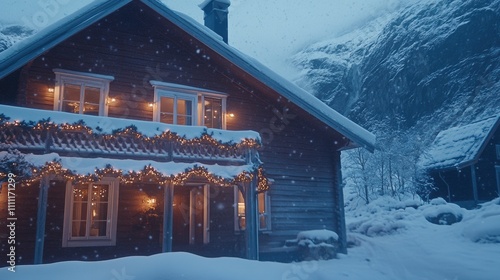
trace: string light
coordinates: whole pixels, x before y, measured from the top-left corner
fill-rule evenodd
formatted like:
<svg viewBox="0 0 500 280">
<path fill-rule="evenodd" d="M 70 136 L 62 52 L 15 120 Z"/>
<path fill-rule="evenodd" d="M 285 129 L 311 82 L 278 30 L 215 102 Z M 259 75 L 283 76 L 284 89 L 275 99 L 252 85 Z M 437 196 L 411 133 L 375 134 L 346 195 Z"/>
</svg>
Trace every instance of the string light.
<svg viewBox="0 0 500 280">
<path fill-rule="evenodd" d="M 245 171 L 230 179 L 212 174 L 204 166 L 196 166 L 176 175 L 165 175 L 150 165 L 139 171 L 130 171 L 124 175 L 122 170 L 115 169 L 109 165 L 102 169 L 96 169 L 93 174 L 82 175 L 63 168 L 60 162 L 54 161 L 37 168 L 33 167 L 31 171 L 32 176 L 24 181 L 28 186 L 48 175 L 55 175 L 75 183 L 88 183 L 100 181 L 104 177 L 115 177 L 125 184 L 143 183 L 147 182 L 152 183 L 165 184 L 170 182 L 176 185 L 182 185 L 189 179 L 195 177 L 205 178 L 210 183 L 222 186 L 233 186 L 237 183 L 251 181 L 256 171 L 259 191 L 265 191 L 269 189 L 269 181 L 264 174 L 262 167 L 256 167 L 252 172 Z M 189 139 L 182 137 L 171 131 L 166 131 L 161 134 L 150 137 L 138 132 L 136 126 L 131 126 L 113 131 L 111 134 L 104 134 L 89 127 L 82 121 L 71 124 L 55 124 L 48 119 L 36 122 L 12 121 L 4 115 L 0 113 L 0 131 L 15 129 L 42 131 L 60 132 L 73 131 L 86 134 L 93 137 L 101 137 L 105 140 L 116 140 L 123 136 L 132 137 L 147 144 L 162 141 L 171 141 L 181 146 L 188 147 L 203 145 L 207 145 L 223 152 L 233 153 L 245 149 L 257 149 L 260 145 L 259 139 L 246 138 L 237 143 L 230 142 L 224 143 L 215 139 L 205 130 L 200 137 Z M 8 138 L 2 140 L 8 143 Z"/>
<path fill-rule="evenodd" d="M 109 165 L 101 169 L 95 169 L 95 173 L 83 175 L 75 173 L 67 169 L 64 169 L 58 160 L 52 162 L 48 162 L 40 168 L 35 168 L 31 171 L 33 175 L 30 179 L 26 179 L 26 182 L 32 184 L 44 177 L 50 175 L 57 175 L 74 184 L 80 184 L 97 182 L 101 181 L 103 177 L 113 177 L 119 179 L 122 184 L 130 185 L 140 183 L 154 183 L 162 185 L 169 183 L 176 185 L 184 185 L 189 179 L 196 178 L 203 178 L 213 185 L 228 187 L 234 186 L 238 183 L 248 182 L 252 181 L 255 173 L 257 173 L 257 188 L 258 192 L 263 192 L 269 190 L 270 186 L 269 180 L 264 174 L 263 168 L 259 167 L 254 171 L 244 171 L 231 178 L 226 178 L 210 173 L 206 167 L 202 166 L 196 166 L 187 169 L 183 172 L 173 175 L 165 175 L 150 165 L 145 166 L 142 170 L 136 171 L 130 171 L 126 174 L 121 170 L 115 169 Z"/>
</svg>

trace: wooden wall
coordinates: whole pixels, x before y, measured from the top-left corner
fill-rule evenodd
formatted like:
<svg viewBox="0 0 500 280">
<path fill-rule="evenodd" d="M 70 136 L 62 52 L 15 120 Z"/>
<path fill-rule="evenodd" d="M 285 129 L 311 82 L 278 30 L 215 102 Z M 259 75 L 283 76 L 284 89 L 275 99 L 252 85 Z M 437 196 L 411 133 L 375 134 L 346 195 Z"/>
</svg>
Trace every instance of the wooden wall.
<svg viewBox="0 0 500 280">
<path fill-rule="evenodd" d="M 153 100 L 153 89 L 149 84 L 149 79 L 188 85 L 228 93 L 228 111 L 235 114 L 235 119 L 228 119 L 227 126 L 228 130 L 253 130 L 261 133 L 265 141 L 260 153 L 267 175 L 275 181 L 270 191 L 271 201 L 271 231 L 266 232 L 261 245 L 283 243 L 286 239 L 293 238 L 299 230 L 324 229 L 339 230 L 334 221 L 336 180 L 335 171 L 337 160 L 335 151 L 346 144 L 347 140 L 266 86 L 235 66 L 226 62 L 223 58 L 142 4 L 133 2 L 82 31 L 35 59 L 22 69 L 18 92 L 18 105 L 34 108 L 52 110 L 54 98 L 47 88 L 54 87 L 54 68 L 115 76 L 115 80 L 110 83 L 110 96 L 118 101 L 109 105 L 109 116 L 114 117 L 147 120 L 152 120 L 152 109 L 146 105 Z M 212 239 L 234 246 L 240 238 L 234 231 L 232 191 L 224 190 L 221 194 L 222 203 L 232 211 L 213 215 Z M 117 245 L 133 252 L 136 247 L 145 248 L 147 252 L 156 252 L 156 245 L 135 245 L 136 239 L 147 237 L 143 231 L 134 232 L 129 229 L 138 221 L 126 219 L 117 226 L 121 236 Z M 120 214 L 132 218 L 128 202 L 135 199 L 137 190 L 124 188 L 120 192 Z M 51 213 L 51 218 L 61 219 L 56 213 Z M 51 236 L 63 234 L 55 229 Z M 90 250 L 88 256 L 92 259 L 92 255 Z M 283 114 L 290 116 L 283 119 Z"/>
</svg>

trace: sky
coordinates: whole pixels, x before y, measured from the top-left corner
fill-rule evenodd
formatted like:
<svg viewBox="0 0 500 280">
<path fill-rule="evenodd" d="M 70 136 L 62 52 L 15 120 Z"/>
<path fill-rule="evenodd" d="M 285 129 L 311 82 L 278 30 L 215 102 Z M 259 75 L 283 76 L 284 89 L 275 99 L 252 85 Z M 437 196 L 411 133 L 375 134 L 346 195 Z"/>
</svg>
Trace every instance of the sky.
<svg viewBox="0 0 500 280">
<path fill-rule="evenodd" d="M 409 2 L 404 0 L 276 0 L 272 1 L 264 0 L 232 0 L 229 9 L 229 44 L 282 74 L 286 74 L 286 59 L 292 54 L 311 43 L 336 36 L 382 14 L 393 11 L 403 3 Z M 0 24 L 23 24 L 37 29 L 45 27 L 89 3 L 94 0 L 0 0 Z M 204 0 L 162 0 L 168 7 L 188 15 L 201 23 L 203 22 L 203 14 L 198 5 Z"/>
</svg>

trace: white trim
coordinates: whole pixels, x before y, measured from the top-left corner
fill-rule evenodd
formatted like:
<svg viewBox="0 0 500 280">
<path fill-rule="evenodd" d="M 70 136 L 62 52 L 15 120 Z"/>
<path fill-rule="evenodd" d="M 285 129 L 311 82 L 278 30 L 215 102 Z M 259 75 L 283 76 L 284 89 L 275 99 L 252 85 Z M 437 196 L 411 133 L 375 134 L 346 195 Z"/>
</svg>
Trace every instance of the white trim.
<svg viewBox="0 0 500 280">
<path fill-rule="evenodd" d="M 155 88 L 158 88 L 180 92 L 184 91 L 185 92 L 200 94 L 211 94 L 219 96 L 219 95 L 223 95 L 227 96 L 229 94 L 225 93 L 211 90 L 195 87 L 179 84 L 163 82 L 162 81 L 150 80 L 150 84 Z"/>
<path fill-rule="evenodd" d="M 70 180 L 67 182 L 66 187 L 65 199 L 64 220 L 62 244 L 62 247 L 77 247 L 100 246 L 112 246 L 116 245 L 117 220 L 118 212 L 119 182 L 118 178 L 113 178 L 105 177 L 100 181 L 88 184 L 89 188 L 94 184 L 107 184 L 109 187 L 108 201 L 107 226 L 107 232 L 106 237 L 90 237 L 87 232 L 85 237 L 73 238 L 71 236 L 72 219 L 73 215 L 73 185 Z M 89 212 L 91 207 L 87 207 Z"/>
<path fill-rule="evenodd" d="M 108 116 L 108 108 L 106 100 L 108 99 L 110 82 L 114 80 L 113 76 L 90 73 L 79 72 L 55 68 L 53 71 L 56 76 L 56 81 L 54 93 L 54 105 L 53 107 L 54 111 L 62 111 L 63 100 L 62 99 L 62 94 L 64 91 L 64 84 L 71 84 L 80 86 L 80 106 L 79 113 L 82 114 L 83 110 L 84 102 L 82 102 L 84 94 L 85 87 L 94 87 L 100 89 L 99 106 L 98 116 Z"/>
<path fill-rule="evenodd" d="M 75 78 L 79 78 L 77 79 L 84 77 L 87 79 L 92 79 L 96 81 L 99 81 L 106 80 L 110 82 L 114 80 L 114 76 L 98 74 L 85 72 L 81 72 L 68 70 L 64 69 L 56 68 L 52 70 L 54 71 L 53 72 L 57 74 L 61 74 L 65 76 Z"/>
</svg>

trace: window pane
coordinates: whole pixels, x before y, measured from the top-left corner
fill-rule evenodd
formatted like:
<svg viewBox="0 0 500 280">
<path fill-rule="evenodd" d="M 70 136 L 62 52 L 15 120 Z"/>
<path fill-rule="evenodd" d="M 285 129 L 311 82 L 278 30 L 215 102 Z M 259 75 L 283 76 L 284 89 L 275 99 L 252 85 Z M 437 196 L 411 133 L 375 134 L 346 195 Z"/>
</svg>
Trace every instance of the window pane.
<svg viewBox="0 0 500 280">
<path fill-rule="evenodd" d="M 173 114 L 174 112 L 174 108 L 173 103 L 174 105 L 174 100 L 173 98 L 165 97 L 161 97 L 160 102 L 160 122 L 171 124 L 175 123 L 174 122 Z"/>
<path fill-rule="evenodd" d="M 258 201 L 259 213 L 262 214 L 266 212 L 266 208 L 265 193 L 259 193 L 258 196 Z"/>
<path fill-rule="evenodd" d="M 77 186 L 74 186 L 73 191 L 73 198 L 74 202 L 83 202 L 81 201 L 87 202 L 88 198 L 88 185 L 81 185 Z"/>
<path fill-rule="evenodd" d="M 73 206 L 73 221 L 85 221 L 87 218 L 87 202 L 75 202 Z"/>
<path fill-rule="evenodd" d="M 267 219 L 265 215 L 259 215 L 259 229 L 266 229 L 267 227 Z"/>
<path fill-rule="evenodd" d="M 74 186 L 73 191 L 73 197 L 72 220 L 72 226 L 71 237 L 80 237 L 85 236 L 86 232 L 86 228 L 88 200 L 88 185 L 81 185 L 77 186 Z"/>
<path fill-rule="evenodd" d="M 107 233 L 108 207 L 109 185 L 95 184 L 92 185 L 91 204 L 91 221 L 90 236 L 106 236 Z"/>
<path fill-rule="evenodd" d="M 91 224 L 90 235 L 91 236 L 96 237 L 103 236 L 107 236 L 107 229 L 106 231 L 107 225 L 107 221 L 96 221 Z"/>
<path fill-rule="evenodd" d="M 220 99 L 215 98 L 205 97 L 204 108 L 205 109 L 204 114 L 204 118 L 205 126 L 209 127 L 210 128 L 222 128 L 222 100 Z"/>
<path fill-rule="evenodd" d="M 192 113 L 193 115 L 192 108 L 193 102 L 190 100 L 178 99 L 177 102 L 177 124 L 182 125 L 192 125 Z"/>
<path fill-rule="evenodd" d="M 83 114 L 92 115 L 99 115 L 100 93 L 100 88 L 90 87 L 85 87 L 84 99 L 84 103 Z"/>
<path fill-rule="evenodd" d="M 84 221 L 75 221 L 73 222 L 72 223 L 72 237 L 85 237 L 86 233 L 86 222 Z"/>
<path fill-rule="evenodd" d="M 102 201 L 107 202 L 108 200 L 109 189 L 109 185 L 103 184 L 93 184 L 92 187 L 92 202 L 100 202 Z"/>
<path fill-rule="evenodd" d="M 66 84 L 64 84 L 64 91 L 62 95 L 62 108 L 61 110 L 65 112 L 75 113 L 79 113 L 80 109 L 80 89 L 81 89 L 80 85 Z"/>
<path fill-rule="evenodd" d="M 68 101 L 80 101 L 80 93 L 81 87 L 80 85 L 68 84 L 64 84 L 64 89 L 63 100 Z"/>
</svg>

